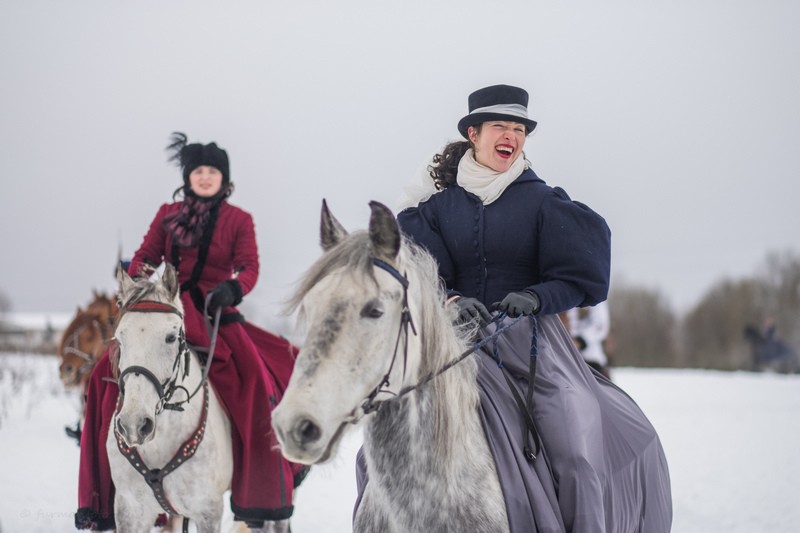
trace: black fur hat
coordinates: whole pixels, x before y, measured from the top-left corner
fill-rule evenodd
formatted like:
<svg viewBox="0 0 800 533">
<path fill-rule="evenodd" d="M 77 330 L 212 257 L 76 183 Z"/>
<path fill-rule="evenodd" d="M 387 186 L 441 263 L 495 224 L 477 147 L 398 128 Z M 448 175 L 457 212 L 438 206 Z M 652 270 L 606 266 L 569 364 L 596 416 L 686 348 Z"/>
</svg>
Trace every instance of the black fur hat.
<svg viewBox="0 0 800 533">
<path fill-rule="evenodd" d="M 183 171 L 183 180 L 185 185 L 189 186 L 189 176 L 195 168 L 205 165 L 215 167 L 223 174 L 223 185 L 228 185 L 230 181 L 229 170 L 229 159 L 226 151 L 220 148 L 213 142 L 205 145 L 198 143 L 187 144 L 187 136 L 180 132 L 173 132 L 171 139 L 171 144 L 167 147 L 167 151 L 173 152 L 169 160 L 176 161 Z"/>
</svg>

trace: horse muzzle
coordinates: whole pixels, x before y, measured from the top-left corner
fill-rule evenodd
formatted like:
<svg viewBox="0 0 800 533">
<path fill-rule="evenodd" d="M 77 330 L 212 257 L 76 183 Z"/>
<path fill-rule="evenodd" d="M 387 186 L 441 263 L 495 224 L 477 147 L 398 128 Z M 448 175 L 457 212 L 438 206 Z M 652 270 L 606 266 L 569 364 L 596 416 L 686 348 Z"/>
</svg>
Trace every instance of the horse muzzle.
<svg viewBox="0 0 800 533">
<path fill-rule="evenodd" d="M 283 454 L 288 460 L 303 464 L 315 464 L 324 462 L 330 458 L 341 435 L 341 428 L 330 437 L 326 438 L 324 428 L 311 415 L 294 415 L 279 405 L 273 412 L 272 423 L 274 430 Z"/>
<path fill-rule="evenodd" d="M 119 414 L 115 420 L 115 431 L 124 441 L 130 447 L 140 446 L 152 440 L 155 435 L 155 421 L 153 417 L 147 416 L 126 416 Z"/>
</svg>

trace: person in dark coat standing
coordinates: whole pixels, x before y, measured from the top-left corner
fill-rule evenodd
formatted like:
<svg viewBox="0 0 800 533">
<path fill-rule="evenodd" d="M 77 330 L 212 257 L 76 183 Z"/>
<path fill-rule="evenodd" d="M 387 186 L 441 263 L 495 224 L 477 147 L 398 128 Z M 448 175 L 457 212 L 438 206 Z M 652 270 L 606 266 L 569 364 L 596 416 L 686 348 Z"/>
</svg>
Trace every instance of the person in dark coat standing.
<svg viewBox="0 0 800 533">
<path fill-rule="evenodd" d="M 610 273 L 611 233 L 604 219 L 587 206 L 571 199 L 563 189 L 547 185 L 532 169 L 523 151 L 526 139 L 537 125 L 528 115 L 528 93 L 519 87 L 495 85 L 472 92 L 468 99 L 469 113 L 458 122 L 458 130 L 465 140 L 450 143 L 426 166 L 423 181 L 415 188 L 407 189 L 397 219 L 404 233 L 436 257 L 443 285 L 461 323 L 476 322 L 485 327 L 499 310 L 511 317 L 537 315 L 539 359 L 535 379 L 533 415 L 546 461 L 519 452 L 524 446 L 518 440 L 520 414 L 513 399 L 500 401 L 509 390 L 501 375 L 518 359 L 520 372 L 512 375 L 517 385 L 527 390 L 530 337 L 503 356 L 505 371 L 488 359 L 480 365 L 481 416 L 506 499 L 511 531 L 540 531 L 597 532 L 629 530 L 621 524 L 633 517 L 645 531 L 670 531 L 671 501 L 666 463 L 656 433 L 633 402 L 611 383 L 588 370 L 556 315 L 572 308 L 594 305 L 607 299 Z M 654 480 L 648 495 L 643 483 L 629 483 L 638 476 Z M 362 488 L 368 475 L 361 461 L 359 478 Z M 647 517 L 635 506 L 647 500 Z M 653 458 L 640 471 L 636 460 Z M 635 442 L 616 450 L 621 442 Z"/>
<path fill-rule="evenodd" d="M 176 132 L 169 147 L 182 170 L 183 182 L 175 194 L 183 193 L 183 200 L 162 205 L 127 270 L 131 276 L 148 275 L 164 261 L 168 261 L 178 270 L 187 342 L 191 345 L 207 348 L 210 343 L 204 313 L 205 297 L 210 294 L 209 313 L 221 309 L 221 320 L 209 380 L 231 419 L 234 459 L 231 504 L 235 519 L 247 522 L 252 527 L 261 527 L 265 521 L 274 521 L 278 531 L 288 531 L 288 520 L 293 512 L 293 489 L 303 478 L 306 468 L 287 462 L 281 455 L 271 428 L 271 411 L 278 403 L 290 377 L 297 349 L 284 339 L 248 323 L 235 307 L 253 288 L 259 276 L 259 260 L 252 215 L 226 201 L 233 191 L 227 152 L 214 144 L 188 143 L 185 135 Z M 87 418 L 82 438 L 79 483 L 79 509 L 75 516 L 78 529 L 113 529 L 113 490 L 105 444 L 119 391 L 117 385 L 102 378 L 112 376 L 107 353 L 93 371 L 87 399 Z"/>
</svg>

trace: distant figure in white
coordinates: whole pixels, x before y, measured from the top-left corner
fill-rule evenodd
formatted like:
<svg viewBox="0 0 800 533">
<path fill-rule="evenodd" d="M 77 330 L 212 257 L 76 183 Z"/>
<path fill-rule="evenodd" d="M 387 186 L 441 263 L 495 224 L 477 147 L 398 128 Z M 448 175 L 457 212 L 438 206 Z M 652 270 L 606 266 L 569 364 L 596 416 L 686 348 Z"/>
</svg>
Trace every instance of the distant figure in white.
<svg viewBox="0 0 800 533">
<path fill-rule="evenodd" d="M 567 313 L 570 332 L 574 342 L 584 359 L 590 366 L 608 378 L 610 377 L 608 358 L 604 348 L 604 341 L 608 337 L 610 329 L 610 316 L 607 302 L 605 301 L 594 306 L 569 309 Z"/>
</svg>

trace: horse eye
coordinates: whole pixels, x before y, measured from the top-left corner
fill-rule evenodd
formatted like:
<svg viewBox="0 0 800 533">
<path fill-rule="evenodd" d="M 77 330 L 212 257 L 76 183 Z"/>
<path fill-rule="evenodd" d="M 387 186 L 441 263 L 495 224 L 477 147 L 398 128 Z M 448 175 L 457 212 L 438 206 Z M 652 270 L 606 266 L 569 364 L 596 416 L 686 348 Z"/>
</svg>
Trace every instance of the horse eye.
<svg viewBox="0 0 800 533">
<path fill-rule="evenodd" d="M 376 302 L 369 302 L 362 308 L 361 313 L 361 317 L 366 318 L 376 319 L 381 317 L 384 313 L 378 306 Z"/>
<path fill-rule="evenodd" d="M 165 340 L 166 343 L 173 343 L 175 342 L 177 338 L 176 334 L 172 333 L 168 333 Z"/>
</svg>

